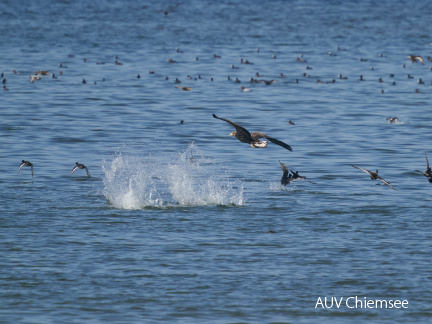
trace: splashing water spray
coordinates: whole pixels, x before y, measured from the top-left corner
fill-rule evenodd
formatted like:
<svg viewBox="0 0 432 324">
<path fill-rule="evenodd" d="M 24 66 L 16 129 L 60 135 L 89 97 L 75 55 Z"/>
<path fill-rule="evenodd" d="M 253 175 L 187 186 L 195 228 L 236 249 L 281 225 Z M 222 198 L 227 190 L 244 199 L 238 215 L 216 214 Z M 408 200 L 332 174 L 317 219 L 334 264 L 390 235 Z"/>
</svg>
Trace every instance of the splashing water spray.
<svg viewBox="0 0 432 324">
<path fill-rule="evenodd" d="M 144 150 L 135 146 L 125 146 L 117 152 L 111 161 L 104 161 L 102 169 L 103 169 L 104 196 L 112 207 L 125 209 L 162 208 L 180 206 L 194 206 L 217 205 L 238 206 L 244 204 L 243 197 L 243 183 L 238 180 L 230 180 L 227 173 L 220 164 L 215 163 L 214 159 L 204 156 L 200 149 L 192 142 L 185 151 L 180 153 L 176 152 L 172 153 L 160 152 L 148 154 L 141 154 Z"/>
</svg>

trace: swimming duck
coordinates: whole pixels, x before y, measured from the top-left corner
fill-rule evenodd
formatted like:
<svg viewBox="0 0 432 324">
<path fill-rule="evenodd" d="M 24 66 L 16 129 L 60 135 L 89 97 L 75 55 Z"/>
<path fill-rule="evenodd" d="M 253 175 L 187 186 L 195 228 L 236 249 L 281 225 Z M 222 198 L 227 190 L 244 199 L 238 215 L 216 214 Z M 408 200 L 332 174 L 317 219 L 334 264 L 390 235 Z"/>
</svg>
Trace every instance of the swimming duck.
<svg viewBox="0 0 432 324">
<path fill-rule="evenodd" d="M 250 92 L 251 90 L 252 89 L 246 88 L 243 86 L 242 85 L 241 90 L 244 92 Z"/>
<path fill-rule="evenodd" d="M 242 57 L 240 61 L 242 65 L 243 64 L 253 64 L 253 63 L 247 60 L 243 60 L 243 59 Z"/>
<path fill-rule="evenodd" d="M 393 123 L 397 124 L 398 122 L 398 118 L 396 117 L 389 117 L 385 119 L 389 122 L 387 123 Z"/>
</svg>

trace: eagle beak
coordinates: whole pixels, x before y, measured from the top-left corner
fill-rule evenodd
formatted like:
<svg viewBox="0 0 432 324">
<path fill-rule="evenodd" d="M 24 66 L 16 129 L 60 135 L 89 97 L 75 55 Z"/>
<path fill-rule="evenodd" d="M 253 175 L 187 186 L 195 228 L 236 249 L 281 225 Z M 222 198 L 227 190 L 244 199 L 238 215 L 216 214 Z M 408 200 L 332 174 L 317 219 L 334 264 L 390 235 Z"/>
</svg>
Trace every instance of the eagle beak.
<svg viewBox="0 0 432 324">
<path fill-rule="evenodd" d="M 234 136 L 234 132 L 233 132 L 228 135 L 230 136 Z"/>
</svg>

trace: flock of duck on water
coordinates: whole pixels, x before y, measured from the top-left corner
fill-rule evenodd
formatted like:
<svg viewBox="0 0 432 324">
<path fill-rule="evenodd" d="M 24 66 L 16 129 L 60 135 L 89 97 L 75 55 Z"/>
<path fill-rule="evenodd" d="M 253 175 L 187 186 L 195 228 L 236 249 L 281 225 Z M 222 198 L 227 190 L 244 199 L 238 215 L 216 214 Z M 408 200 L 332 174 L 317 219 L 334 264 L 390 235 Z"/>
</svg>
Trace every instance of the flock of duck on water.
<svg viewBox="0 0 432 324">
<path fill-rule="evenodd" d="M 235 129 L 230 135 L 235 137 L 241 142 L 250 144 L 252 148 L 263 148 L 267 147 L 268 142 L 260 139 L 263 138 L 292 152 L 291 146 L 281 141 L 267 135 L 261 132 L 255 132 L 251 133 L 246 129 L 238 124 L 233 122 L 229 119 L 221 118 L 213 114 L 214 118 L 222 120 L 232 125 Z M 283 174 L 280 182 L 284 187 L 294 181 L 300 180 L 304 180 L 314 184 L 314 182 L 307 180 L 305 176 L 302 176 L 297 172 L 290 169 L 283 163 L 279 161 Z M 368 174 L 372 180 L 379 180 L 391 188 L 396 190 L 389 182 L 385 180 L 379 175 L 377 169 L 375 172 L 353 165 L 351 166 Z M 53 79 L 58 77 L 56 75 L 45 70 L 40 70 L 29 76 L 31 84 L 37 80 L 41 80 L 43 76 L 51 75 Z M 426 171 L 414 170 L 422 174 L 428 179 L 429 183 L 432 183 L 432 171 L 428 161 L 427 152 L 425 152 L 426 164 Z M 70 174 L 70 176 L 78 169 L 85 170 L 88 178 L 92 177 L 86 165 L 76 162 Z M 32 178 L 34 175 L 34 166 L 30 161 L 22 160 L 18 170 L 18 174 L 24 166 L 31 168 Z M 279 80 L 267 80 L 250 78 L 250 83 L 263 83 L 268 86 Z M 406 58 L 415 63 L 419 62 L 424 66 L 425 62 L 421 56 L 415 55 L 410 55 Z M 398 123 L 398 117 L 387 117 L 388 123 Z M 1 75 L 4 90 L 9 90 L 6 86 L 6 79 L 3 72 Z M 193 87 L 176 86 L 176 88 L 186 91 L 191 91 Z M 302 54 L 297 59 L 298 62 L 307 63 Z M 240 59 L 241 64 L 253 64 L 251 61 Z M 115 65 L 122 65 L 122 64 L 115 55 Z M 241 90 L 247 92 L 252 90 L 242 86 Z M 174 59 L 169 58 L 168 63 L 177 63 Z M 213 58 L 217 59 L 222 57 L 214 53 Z M 348 79 L 339 74 L 339 79 Z M 180 79 L 176 78 L 175 83 L 181 83 Z M 334 79 L 325 83 L 336 83 Z M 237 77 L 234 82 L 239 83 L 241 82 Z M 336 54 L 329 52 L 329 56 L 335 56 Z M 96 64 L 106 64 L 97 60 Z M 338 47 L 338 51 L 347 51 L 345 50 Z M 183 53 L 177 47 L 176 52 Z M 427 57 L 428 61 L 432 61 L 432 57 Z M 154 70 L 150 70 L 149 74 L 154 74 Z M 280 77 L 285 77 L 284 73 L 280 73 Z M 420 78 L 418 84 L 424 84 Z M 362 74 L 359 81 L 364 81 Z M 289 121 L 290 125 L 294 125 L 293 121 Z M 306 65 L 306 69 L 312 69 L 312 68 Z M 305 72 L 303 77 L 309 77 Z M 164 80 L 170 80 L 167 75 Z M 84 78 L 81 83 L 87 83 Z M 237 66 L 231 65 L 232 70 Z M 194 79 L 201 79 L 201 75 Z M 320 79 L 316 83 L 323 83 Z M 226 78 L 231 81 L 230 75 Z M 260 77 L 259 72 L 255 76 Z M 137 78 L 142 77 L 138 73 Z M 294 82 L 299 83 L 298 78 Z M 277 58 L 274 54 L 272 58 Z M 64 67 L 61 63 L 59 67 Z M 409 74 L 407 78 L 412 78 Z M 187 79 L 192 79 L 189 75 Z M 17 73 L 15 69 L 13 73 Z M 73 55 L 68 56 L 73 58 Z M 382 82 L 381 77 L 379 82 Z M 181 124 L 184 124 L 182 119 Z M 197 56 L 196 60 L 199 60 Z"/>
</svg>

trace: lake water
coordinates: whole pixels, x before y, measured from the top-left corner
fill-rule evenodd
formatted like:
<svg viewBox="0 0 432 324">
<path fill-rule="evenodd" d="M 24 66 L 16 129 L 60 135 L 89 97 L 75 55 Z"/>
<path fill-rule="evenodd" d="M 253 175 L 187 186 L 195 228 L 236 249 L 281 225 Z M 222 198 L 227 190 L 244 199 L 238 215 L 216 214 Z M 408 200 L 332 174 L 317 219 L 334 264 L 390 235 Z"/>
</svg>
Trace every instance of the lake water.
<svg viewBox="0 0 432 324">
<path fill-rule="evenodd" d="M 7 90 L 0 89 L 0 323 L 422 323 L 431 322 L 432 183 L 414 170 L 426 170 L 425 150 L 431 150 L 431 79 L 432 4 L 428 1 L 238 1 L 95 1 L 3 1 L 0 10 L 1 68 Z M 260 150 L 228 136 L 235 128 L 211 114 L 232 120 L 251 131 L 261 131 L 292 146 L 293 153 L 273 143 Z M 352 307 L 347 298 L 357 296 L 359 300 L 407 300 L 406 308 Z M 298 180 L 285 187 L 280 184 L 282 173 L 279 160 L 314 183 Z M 394 190 L 351 165 L 375 171 L 394 186 Z M 31 82 L 29 76 L 42 69 L 55 74 Z M 340 306 L 317 303 L 326 297 L 344 301 Z M 34 178 L 26 165 L 16 174 L 22 159 L 34 164 Z M 91 178 L 81 168 L 69 175 L 77 162 L 87 165 Z M 250 78 L 279 81 L 272 84 L 250 83 Z M 407 55 L 422 55 L 425 64 L 408 60 Z M 387 123 L 388 117 L 398 117 L 398 123 Z M 175 86 L 192 87 L 188 92 Z M 242 93 L 241 85 L 252 90 Z M 241 64 L 242 58 L 254 64 Z"/>
</svg>

